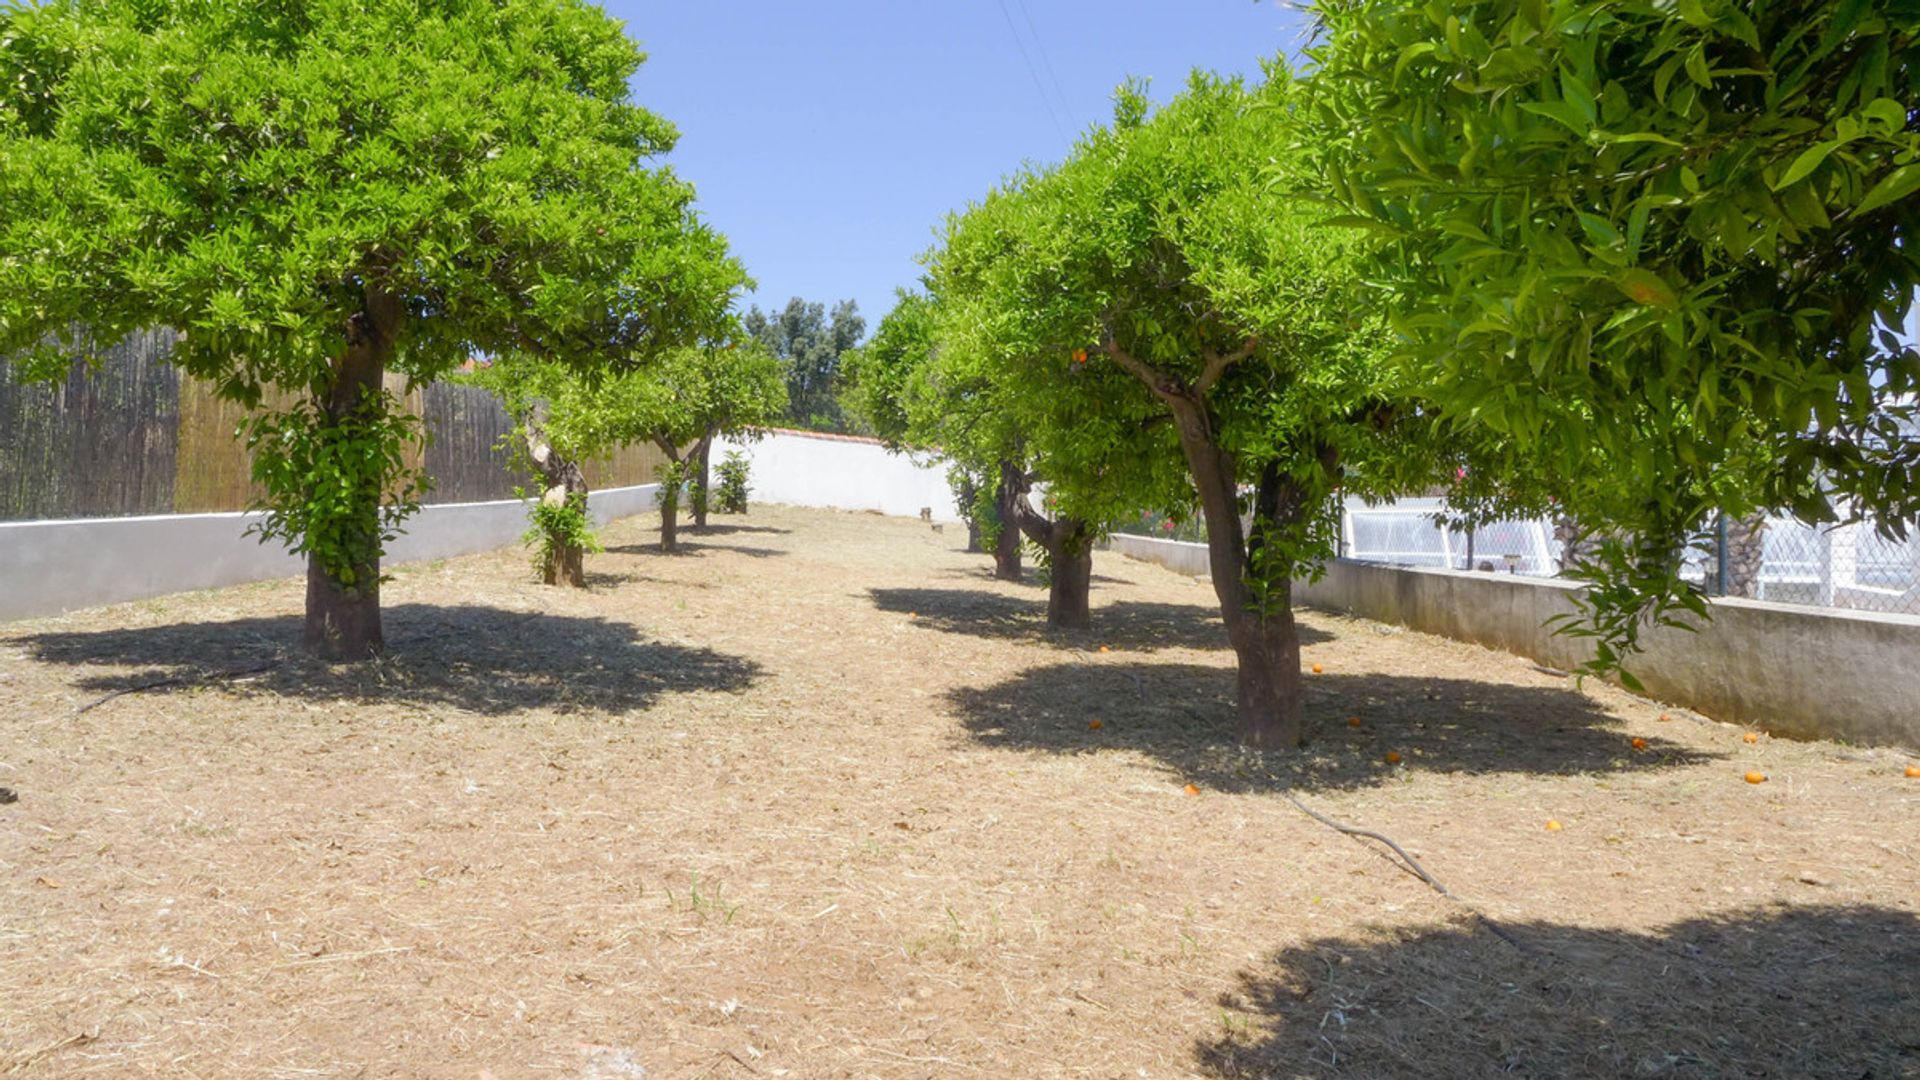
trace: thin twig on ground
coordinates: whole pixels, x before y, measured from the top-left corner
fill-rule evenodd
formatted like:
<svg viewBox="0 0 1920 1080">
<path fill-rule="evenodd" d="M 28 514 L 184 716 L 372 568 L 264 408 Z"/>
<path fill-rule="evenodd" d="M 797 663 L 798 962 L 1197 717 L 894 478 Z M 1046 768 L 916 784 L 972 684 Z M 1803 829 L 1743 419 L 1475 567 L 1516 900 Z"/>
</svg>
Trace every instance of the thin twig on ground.
<svg viewBox="0 0 1920 1080">
<path fill-rule="evenodd" d="M 113 691 L 75 709 L 72 715 L 78 716 L 119 697 L 162 688 L 223 681 L 268 671 L 282 663 L 281 657 L 248 667 L 201 675 L 172 676 L 149 681 Z"/>
<path fill-rule="evenodd" d="M 1344 835 L 1374 840 L 1387 846 L 1402 862 L 1407 869 L 1443 897 L 1463 906 L 1492 933 L 1501 940 L 1522 952 L 1529 951 L 1527 947 L 1483 913 L 1456 895 L 1434 876 L 1415 858 L 1391 838 L 1379 832 L 1346 825 L 1322 814 L 1308 806 L 1290 792 L 1280 792 L 1291 804 L 1316 821 Z"/>
</svg>

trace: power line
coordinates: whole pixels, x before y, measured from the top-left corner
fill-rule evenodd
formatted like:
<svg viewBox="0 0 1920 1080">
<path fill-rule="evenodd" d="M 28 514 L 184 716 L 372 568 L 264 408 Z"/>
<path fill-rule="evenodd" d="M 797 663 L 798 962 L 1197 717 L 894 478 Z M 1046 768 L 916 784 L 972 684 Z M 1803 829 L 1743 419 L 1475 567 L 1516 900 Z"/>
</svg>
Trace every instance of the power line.
<svg viewBox="0 0 1920 1080">
<path fill-rule="evenodd" d="M 1007 26 L 1036 89 L 1037 94 L 1063 142 L 1071 142 L 1059 116 L 1047 95 L 1045 87 L 1006 6 L 1005 0 L 996 0 Z"/>
<path fill-rule="evenodd" d="M 1020 9 L 1041 60 L 1058 99 L 1062 115 L 1071 119 L 1073 112 L 1067 96 L 1062 88 L 1043 41 L 1037 31 L 1024 0 L 1014 0 L 1015 6 Z"/>
</svg>

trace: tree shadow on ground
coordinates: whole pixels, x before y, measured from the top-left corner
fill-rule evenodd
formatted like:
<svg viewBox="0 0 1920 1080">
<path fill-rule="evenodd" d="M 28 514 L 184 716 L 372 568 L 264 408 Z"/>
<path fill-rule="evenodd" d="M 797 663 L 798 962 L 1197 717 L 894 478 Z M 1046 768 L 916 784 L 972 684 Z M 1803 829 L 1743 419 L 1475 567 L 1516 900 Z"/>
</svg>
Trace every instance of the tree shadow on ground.
<svg viewBox="0 0 1920 1080">
<path fill-rule="evenodd" d="M 710 650 L 643 640 L 635 626 L 598 618 L 508 611 L 489 607 L 409 604 L 390 607 L 383 614 L 388 654 L 375 660 L 356 664 L 328 664 L 297 653 L 302 620 L 289 616 L 90 632 L 51 632 L 15 638 L 34 661 L 82 668 L 76 689 L 104 694 L 171 679 L 184 686 L 206 681 L 248 694 L 269 694 L 312 701 L 450 706 L 493 716 L 535 709 L 596 709 L 614 713 L 641 712 L 665 694 L 704 690 L 739 692 L 760 676 L 758 663 Z"/>
<path fill-rule="evenodd" d="M 1648 933 L 1534 923 L 1501 925 L 1529 948 L 1524 953 L 1475 925 L 1313 940 L 1281 951 L 1218 1000 L 1224 1033 L 1197 1043 L 1198 1065 L 1206 1075 L 1229 1078 L 1288 1076 L 1357 1077 L 1597 1076 L 1894 1078 L 1920 1076 L 1920 919 L 1889 907 L 1775 906 L 1694 918 Z"/>
<path fill-rule="evenodd" d="M 683 539 L 677 542 L 676 550 L 670 552 L 662 551 L 658 542 L 621 545 L 606 548 L 605 553 L 612 554 L 669 557 L 684 557 L 698 555 L 708 552 L 729 552 L 753 558 L 767 558 L 785 556 L 791 553 L 780 549 L 743 545 L 701 543 Z"/>
<path fill-rule="evenodd" d="M 1216 611 L 1196 605 L 1121 600 L 1092 608 L 1092 628 L 1077 632 L 1047 625 L 1045 598 L 1025 599 L 980 590 L 923 588 L 876 588 L 868 591 L 875 605 L 883 611 L 914 614 L 920 624 L 938 630 L 995 639 L 1062 644 L 1084 649 L 1103 644 L 1120 651 L 1151 651 L 1169 648 L 1228 650 L 1227 631 Z M 1330 640 L 1327 634 L 1302 624 L 1300 631 L 1303 645 Z"/>
<path fill-rule="evenodd" d="M 1371 674 L 1308 676 L 1305 711 L 1307 746 L 1299 751 L 1251 757 L 1235 746 L 1233 668 L 1199 665 L 1092 662 L 1036 667 L 991 687 L 956 689 L 947 696 L 970 736 L 983 746 L 1068 755 L 1130 750 L 1157 760 L 1178 778 L 1221 790 L 1257 792 L 1289 788 L 1351 789 L 1383 783 L 1395 774 L 1382 758 L 1389 749 L 1403 756 L 1402 768 L 1474 774 L 1570 775 L 1679 767 L 1713 757 L 1657 737 L 1637 751 L 1615 720 L 1573 689 L 1514 686 L 1490 682 Z M 1353 715 L 1363 719 L 1359 729 L 1346 724 Z"/>
</svg>

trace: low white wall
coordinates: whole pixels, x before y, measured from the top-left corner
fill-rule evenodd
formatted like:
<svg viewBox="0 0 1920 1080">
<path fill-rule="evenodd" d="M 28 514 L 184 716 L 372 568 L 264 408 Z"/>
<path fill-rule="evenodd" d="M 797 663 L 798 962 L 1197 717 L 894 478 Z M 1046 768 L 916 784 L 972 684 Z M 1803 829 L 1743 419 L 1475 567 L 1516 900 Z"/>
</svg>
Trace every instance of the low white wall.
<svg viewBox="0 0 1920 1080">
<path fill-rule="evenodd" d="M 853 510 L 875 510 L 891 515 L 918 516 L 922 508 L 931 508 L 934 521 L 961 521 L 943 464 L 922 465 L 903 454 L 889 453 L 883 445 L 872 439 L 780 430 L 753 442 L 717 439 L 712 460 L 716 465 L 728 451 L 739 451 L 751 459 L 750 499 L 774 504 Z"/>
<path fill-rule="evenodd" d="M 1723 721 L 1747 724 L 1789 736 L 1920 747 L 1920 617 L 1836 610 L 1718 597 L 1709 602 L 1713 620 L 1692 630 L 1658 627 L 1645 632 L 1644 651 L 1626 665 L 1651 695 Z M 1330 565 L 1318 583 L 1295 582 L 1295 601 L 1509 651 L 1561 669 L 1572 668 L 1592 656 L 1585 639 L 1553 634 L 1546 620 L 1572 611 L 1576 583 L 1508 574 L 1399 567 L 1341 559 Z M 1204 545 L 1116 535 L 1114 549 L 1186 573 L 1205 573 Z"/>
<path fill-rule="evenodd" d="M 264 544 L 242 533 L 257 516 L 246 512 L 0 523 L 0 620 L 23 618 L 165 594 L 302 574 L 305 561 L 287 553 L 277 542 Z M 407 522 L 406 531 L 390 547 L 386 562 L 393 564 L 473 553 L 515 544 L 527 527 L 526 504 L 518 500 L 428 506 Z M 658 485 L 650 484 L 593 492 L 588 503 L 597 524 L 652 509 Z"/>
<path fill-rule="evenodd" d="M 1173 541 L 1114 532 L 1108 539 L 1109 548 L 1132 557 L 1156 563 L 1180 573 L 1203 577 L 1209 573 L 1208 553 L 1205 544 Z"/>
</svg>

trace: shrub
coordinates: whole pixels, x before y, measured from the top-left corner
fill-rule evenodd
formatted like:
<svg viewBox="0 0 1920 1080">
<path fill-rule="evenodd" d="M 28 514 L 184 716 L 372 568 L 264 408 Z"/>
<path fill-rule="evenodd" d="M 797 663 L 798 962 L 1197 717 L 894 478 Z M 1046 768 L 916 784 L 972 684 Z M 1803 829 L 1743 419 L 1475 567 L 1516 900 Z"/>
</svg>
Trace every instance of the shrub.
<svg viewBox="0 0 1920 1080">
<path fill-rule="evenodd" d="M 745 455 L 737 451 L 731 451 L 715 469 L 718 480 L 714 493 L 715 507 L 719 512 L 746 514 L 748 507 L 750 461 Z"/>
</svg>

